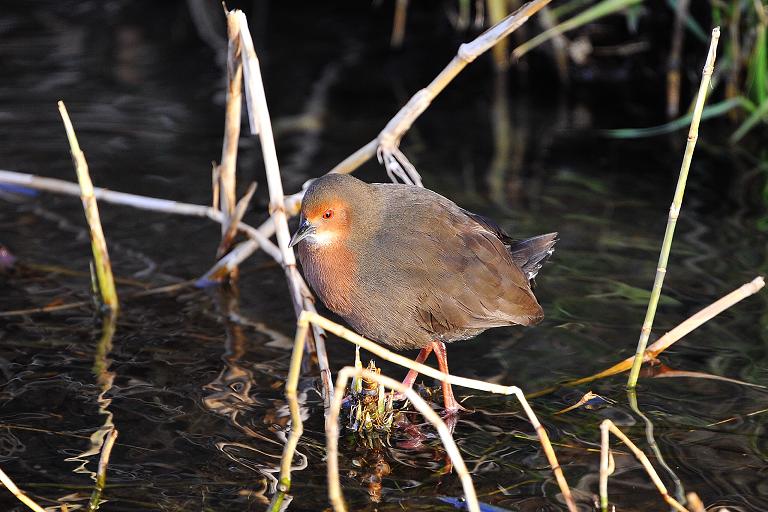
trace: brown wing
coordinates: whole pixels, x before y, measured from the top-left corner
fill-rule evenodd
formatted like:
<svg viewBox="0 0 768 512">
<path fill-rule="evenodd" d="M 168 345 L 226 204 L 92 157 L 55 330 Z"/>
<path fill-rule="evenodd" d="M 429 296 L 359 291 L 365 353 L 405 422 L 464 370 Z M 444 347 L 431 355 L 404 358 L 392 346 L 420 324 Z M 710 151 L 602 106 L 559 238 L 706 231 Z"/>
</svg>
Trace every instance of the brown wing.
<svg viewBox="0 0 768 512">
<path fill-rule="evenodd" d="M 389 186 L 387 191 L 393 195 L 391 204 L 403 205 L 400 211 L 384 217 L 385 222 L 408 222 L 397 229 L 388 229 L 384 234 L 389 240 L 380 240 L 378 246 L 385 250 L 390 247 L 398 248 L 387 253 L 385 260 L 394 267 L 390 275 L 399 275 L 403 281 L 397 284 L 403 294 L 400 301 L 410 305 L 421 327 L 448 341 L 471 337 L 488 328 L 513 324 L 529 325 L 539 322 L 543 316 L 542 310 L 530 289 L 527 278 L 516 264 L 502 241 L 491 231 L 449 200 L 428 190 Z"/>
</svg>

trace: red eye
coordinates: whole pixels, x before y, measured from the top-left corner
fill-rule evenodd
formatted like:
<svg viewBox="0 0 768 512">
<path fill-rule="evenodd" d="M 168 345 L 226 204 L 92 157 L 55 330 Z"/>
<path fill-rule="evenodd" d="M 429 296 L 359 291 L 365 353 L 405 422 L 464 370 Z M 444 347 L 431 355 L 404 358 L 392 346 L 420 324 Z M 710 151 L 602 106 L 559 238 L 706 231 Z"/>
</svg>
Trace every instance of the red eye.
<svg viewBox="0 0 768 512">
<path fill-rule="evenodd" d="M 323 213 L 323 217 L 324 219 L 328 219 L 332 218 L 333 214 L 333 210 L 329 209 Z"/>
</svg>

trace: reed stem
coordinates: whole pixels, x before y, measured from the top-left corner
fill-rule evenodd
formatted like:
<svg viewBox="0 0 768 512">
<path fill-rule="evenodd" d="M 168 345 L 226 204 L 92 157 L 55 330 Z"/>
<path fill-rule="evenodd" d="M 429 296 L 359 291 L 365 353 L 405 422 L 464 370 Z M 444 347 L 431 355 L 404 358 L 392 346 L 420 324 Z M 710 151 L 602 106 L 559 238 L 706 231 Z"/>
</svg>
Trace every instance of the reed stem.
<svg viewBox="0 0 768 512">
<path fill-rule="evenodd" d="M 225 214 L 227 221 L 222 224 L 222 236 L 227 233 L 229 226 L 229 219 L 235 213 L 236 197 L 236 165 L 241 122 L 243 69 L 241 57 L 240 28 L 239 17 L 233 12 L 226 12 L 227 31 L 228 35 L 227 70 L 227 84 L 224 137 L 222 147 L 222 154 L 218 172 L 221 210 Z"/>
<path fill-rule="evenodd" d="M 670 208 L 667 225 L 658 262 L 656 275 L 636 351 L 635 357 L 627 384 L 630 389 L 636 386 L 646 347 L 651 331 L 667 268 L 668 260 L 677 221 L 682 204 L 688 174 L 693 154 L 698 137 L 698 130 L 705 101 L 714 67 L 717 46 L 721 30 L 717 26 L 712 32 L 710 47 L 702 73 L 702 79 L 695 104 L 684 155 L 672 204 Z"/>
<path fill-rule="evenodd" d="M 92 189 L 94 197 L 99 201 L 152 211 L 188 216 L 205 217 L 222 224 L 225 222 L 225 215 L 220 211 L 208 206 L 187 203 L 126 193 L 96 187 Z M 74 196 L 80 196 L 81 192 L 77 184 L 58 179 L 41 177 L 29 174 L 10 171 L 0 170 L 0 183 L 9 183 L 38 190 Z M 257 229 L 247 224 L 240 222 L 236 225 L 240 231 L 253 240 L 269 255 L 279 263 L 283 260 L 279 249 L 268 238 L 274 234 L 274 225 L 267 222 Z"/>
<path fill-rule="evenodd" d="M 59 100 L 58 108 L 64 124 L 80 188 L 80 195 L 89 227 L 93 257 L 101 298 L 104 306 L 113 311 L 118 311 L 119 305 L 106 242 L 100 220 L 97 203 L 95 198 L 93 185 L 89 174 L 88 165 L 83 152 L 80 148 L 75 132 L 64 103 Z"/>
<path fill-rule="evenodd" d="M 363 337 L 313 312 L 305 311 L 299 316 L 290 370 L 286 386 L 286 394 L 292 414 L 292 425 L 299 425 L 299 432 L 292 430 L 282 455 L 280 483 L 282 490 L 274 496 L 268 512 L 278 512 L 277 504 L 281 502 L 290 487 L 290 472 L 291 464 L 301 432 L 302 425 L 296 395 L 296 390 L 301 369 L 301 356 L 296 355 L 297 351 L 303 351 L 303 344 L 310 324 L 318 324 L 326 330 L 388 361 L 408 368 L 441 381 L 474 389 L 509 395 L 513 394 L 517 397 L 536 432 L 543 450 L 551 466 L 556 479 L 570 512 L 577 512 L 578 510 L 545 429 L 541 424 L 529 404 L 522 390 L 515 386 L 503 386 L 482 381 L 449 375 L 394 353 Z M 330 412 L 325 421 L 330 421 Z"/>
<path fill-rule="evenodd" d="M 599 485 L 600 508 L 601 512 L 608 512 L 608 507 L 609 503 L 608 498 L 608 487 L 609 465 L 609 460 L 610 456 L 609 449 L 609 436 L 610 434 L 607 423 L 605 421 L 600 425 L 601 437 L 601 451 L 600 462 Z"/>
<path fill-rule="evenodd" d="M 607 459 L 609 447 L 606 440 L 608 431 L 618 438 L 632 451 L 635 456 L 643 466 L 664 500 L 673 508 L 679 512 L 690 512 L 676 500 L 670 496 L 666 488 L 644 452 L 635 445 L 611 420 L 607 419 L 601 423 L 602 442 L 601 447 L 601 468 L 600 479 L 601 507 L 604 512 L 607 508 L 607 481 L 608 471 L 603 472 L 603 459 Z M 605 508 L 603 508 L 603 498 L 605 498 Z"/>
<path fill-rule="evenodd" d="M 691 332 L 714 317 L 746 298 L 756 293 L 766 285 L 763 277 L 756 277 L 751 282 L 747 283 L 699 311 L 665 334 L 645 350 L 643 354 L 643 362 L 654 360 L 665 350 Z M 587 383 L 621 373 L 630 369 L 637 358 L 636 354 L 598 373 L 582 378 L 570 381 L 529 395 L 531 397 L 538 397 L 553 391 L 560 387 L 570 387 Z"/>
<path fill-rule="evenodd" d="M 36 512 L 46 512 L 45 510 L 18 488 L 8 475 L 0 468 L 0 482 L 20 501 L 30 509 Z"/>
<path fill-rule="evenodd" d="M 532 0 L 484 32 L 471 42 L 462 44 L 459 48 L 457 54 L 430 84 L 413 95 L 410 99 L 387 124 L 377 137 L 335 166 L 330 172 L 339 173 L 350 173 L 379 152 L 389 173 L 393 167 L 401 172 L 398 176 L 419 185 L 421 182 L 420 178 L 405 157 L 395 151 L 401 139 L 419 116 L 429 107 L 432 102 L 466 66 L 524 24 L 530 17 L 548 4 L 552 0 Z"/>
<path fill-rule="evenodd" d="M 414 390 L 391 378 L 364 369 L 346 366 L 340 370 L 337 377 L 334 399 L 325 425 L 327 444 L 328 495 L 335 512 L 346 512 L 339 476 L 338 459 L 339 416 L 345 389 L 350 378 L 363 378 L 372 380 L 385 387 L 403 394 L 436 430 L 460 479 L 464 492 L 467 508 L 471 512 L 481 512 L 472 480 L 464 461 L 448 427 L 440 417 Z"/>
<path fill-rule="evenodd" d="M 293 249 L 288 245 L 291 237 L 288 227 L 285 206 L 285 200 L 268 107 L 258 59 L 248 26 L 247 18 L 241 10 L 232 11 L 239 19 L 244 81 L 251 133 L 259 135 L 267 179 L 270 198 L 270 215 L 273 221 L 284 270 L 288 284 L 295 313 L 297 317 L 304 311 L 315 311 L 313 299 L 310 291 L 297 269 Z M 325 334 L 319 327 L 312 325 L 313 337 L 307 341 L 309 350 L 317 355 L 326 409 L 330 406 L 333 390 L 329 363 L 325 347 Z"/>
</svg>

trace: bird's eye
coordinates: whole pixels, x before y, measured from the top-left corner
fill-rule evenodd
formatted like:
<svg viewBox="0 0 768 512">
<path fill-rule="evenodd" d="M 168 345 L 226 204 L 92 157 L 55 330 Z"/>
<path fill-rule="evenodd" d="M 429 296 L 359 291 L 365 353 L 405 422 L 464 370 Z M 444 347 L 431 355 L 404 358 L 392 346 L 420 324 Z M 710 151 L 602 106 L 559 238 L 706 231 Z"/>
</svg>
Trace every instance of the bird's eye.
<svg viewBox="0 0 768 512">
<path fill-rule="evenodd" d="M 334 213 L 332 209 L 327 209 L 323 214 L 323 218 L 327 220 L 328 219 L 332 218 L 333 214 Z"/>
</svg>

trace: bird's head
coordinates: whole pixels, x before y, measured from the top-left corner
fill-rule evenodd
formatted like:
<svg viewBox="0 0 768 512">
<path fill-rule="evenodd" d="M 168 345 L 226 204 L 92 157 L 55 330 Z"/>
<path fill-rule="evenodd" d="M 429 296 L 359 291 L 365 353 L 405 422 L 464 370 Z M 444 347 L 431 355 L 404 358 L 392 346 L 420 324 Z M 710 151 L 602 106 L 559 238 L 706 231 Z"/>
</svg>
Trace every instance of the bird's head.
<svg viewBox="0 0 768 512">
<path fill-rule="evenodd" d="M 307 189 L 302 204 L 300 225 L 290 241 L 290 247 L 302 242 L 317 246 L 322 246 L 344 241 L 350 237 L 353 229 L 360 230 L 365 229 L 365 222 L 360 217 L 360 212 L 365 210 L 370 202 L 369 185 L 351 176 L 338 174 L 329 174 L 314 180 Z"/>
</svg>

